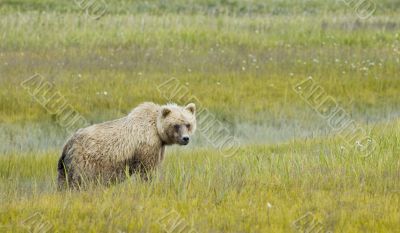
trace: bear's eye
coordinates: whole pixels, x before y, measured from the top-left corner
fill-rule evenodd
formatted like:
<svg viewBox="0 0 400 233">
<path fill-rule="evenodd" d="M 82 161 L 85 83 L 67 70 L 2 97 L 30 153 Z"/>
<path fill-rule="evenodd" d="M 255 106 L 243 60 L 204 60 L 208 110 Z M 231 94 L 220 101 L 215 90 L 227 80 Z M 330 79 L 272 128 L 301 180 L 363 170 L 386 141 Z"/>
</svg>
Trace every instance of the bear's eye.
<svg viewBox="0 0 400 233">
<path fill-rule="evenodd" d="M 178 131 L 180 127 L 180 125 L 176 124 L 175 123 L 174 128 L 177 132 Z"/>
<path fill-rule="evenodd" d="M 187 129 L 190 130 L 191 125 L 190 124 L 186 124 Z"/>
</svg>

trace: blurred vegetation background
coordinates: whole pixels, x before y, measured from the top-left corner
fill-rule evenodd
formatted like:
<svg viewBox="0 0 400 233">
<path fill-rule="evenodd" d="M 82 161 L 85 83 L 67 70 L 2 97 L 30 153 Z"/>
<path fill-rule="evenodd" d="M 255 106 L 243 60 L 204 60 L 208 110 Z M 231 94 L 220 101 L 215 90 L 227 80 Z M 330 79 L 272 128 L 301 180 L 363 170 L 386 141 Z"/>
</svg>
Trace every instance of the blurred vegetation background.
<svg viewBox="0 0 400 233">
<path fill-rule="evenodd" d="M 231 129 L 236 136 L 246 142 L 268 143 L 286 140 L 290 138 L 327 134 L 331 131 L 326 125 L 292 89 L 293 84 L 311 76 L 347 111 L 359 122 L 369 124 L 387 121 L 399 115 L 399 39 L 400 17 L 397 13 L 399 2 L 387 0 L 376 2 L 377 7 L 372 17 L 363 20 L 358 17 L 355 7 L 342 1 L 257 1 L 106 1 L 105 15 L 96 20 L 75 1 L 38 0 L 30 1 L 2 0 L 0 6 L 0 121 L 3 133 L 0 137 L 14 147 L 25 147 L 30 139 L 21 140 L 19 145 L 14 145 L 13 135 L 18 131 L 30 128 L 45 148 L 49 145 L 46 135 L 54 133 L 53 129 L 58 129 L 61 135 L 54 147 L 59 147 L 66 136 L 55 122 L 55 117 L 49 115 L 19 83 L 39 73 L 57 89 L 77 111 L 92 123 L 124 116 L 138 104 L 144 101 L 152 101 L 162 104 L 167 102 L 157 90 L 156 86 L 173 77 L 189 88 L 191 94 L 199 99 L 203 108 L 207 108 Z"/>
</svg>

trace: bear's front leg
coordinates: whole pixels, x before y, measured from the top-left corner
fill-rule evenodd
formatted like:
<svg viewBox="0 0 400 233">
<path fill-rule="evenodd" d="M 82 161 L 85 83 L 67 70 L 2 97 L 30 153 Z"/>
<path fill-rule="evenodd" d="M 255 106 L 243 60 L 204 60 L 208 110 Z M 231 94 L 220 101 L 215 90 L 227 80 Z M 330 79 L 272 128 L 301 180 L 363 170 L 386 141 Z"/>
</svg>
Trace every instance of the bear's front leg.
<svg viewBox="0 0 400 233">
<path fill-rule="evenodd" d="M 140 174 L 140 177 L 145 181 L 151 181 L 152 177 L 152 173 L 156 171 L 159 166 L 162 162 L 164 158 L 165 146 L 161 146 L 159 147 L 154 147 L 150 149 L 143 151 L 146 153 L 139 153 L 135 154 L 133 166 L 130 168 L 134 171 Z"/>
</svg>

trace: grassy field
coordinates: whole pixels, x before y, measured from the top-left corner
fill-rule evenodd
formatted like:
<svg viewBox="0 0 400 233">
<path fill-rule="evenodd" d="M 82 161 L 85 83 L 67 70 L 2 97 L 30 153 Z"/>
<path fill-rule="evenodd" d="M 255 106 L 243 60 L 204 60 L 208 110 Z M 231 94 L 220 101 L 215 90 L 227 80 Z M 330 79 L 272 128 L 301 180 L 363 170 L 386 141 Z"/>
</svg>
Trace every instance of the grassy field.
<svg viewBox="0 0 400 233">
<path fill-rule="evenodd" d="M 152 1 L 106 0 L 106 13 L 96 20 L 72 0 L 0 0 L 0 232 L 298 232 L 400 232 L 400 2 L 393 0 L 375 1 L 376 9 L 369 19 L 360 19 L 354 6 L 341 1 L 305 0 L 298 1 L 280 0 L 212 1 L 208 0 L 184 1 Z M 213 114 L 240 141 L 240 148 L 234 156 L 227 158 L 199 132 L 190 146 L 168 148 L 165 162 L 152 181 L 144 182 L 137 178 L 112 187 L 94 187 L 85 191 L 56 192 L 56 166 L 63 144 L 70 134 L 57 123 L 57 116 L 49 113 L 20 83 L 38 73 L 92 124 L 123 116 L 142 101 L 168 102 L 156 87 L 173 77 L 200 101 L 200 106 Z M 297 94 L 293 86 L 311 76 L 352 118 L 370 134 L 377 146 L 368 157 L 356 150 L 343 149 L 344 141 L 313 108 Z M 186 100 L 171 98 L 182 105 Z"/>
</svg>

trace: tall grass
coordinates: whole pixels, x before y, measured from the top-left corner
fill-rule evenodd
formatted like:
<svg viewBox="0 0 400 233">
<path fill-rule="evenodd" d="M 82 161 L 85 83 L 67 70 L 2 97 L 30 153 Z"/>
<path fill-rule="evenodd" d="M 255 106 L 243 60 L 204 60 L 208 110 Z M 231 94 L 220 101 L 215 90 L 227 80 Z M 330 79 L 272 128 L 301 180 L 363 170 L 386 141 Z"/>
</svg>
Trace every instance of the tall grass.
<svg viewBox="0 0 400 233">
<path fill-rule="evenodd" d="M 99 187 L 83 192 L 72 192 L 60 193 L 56 192 L 54 182 L 56 158 L 51 154 L 2 157 L 0 163 L 2 194 L 2 213 L 0 220 L 10 231 L 22 231 L 20 222 L 34 213 L 39 212 L 54 225 L 54 229 L 63 232 L 78 231 L 109 232 L 122 231 L 129 232 L 161 230 L 157 222 L 169 209 L 176 209 L 198 232 L 263 232 L 267 231 L 282 232 L 290 231 L 292 222 L 309 211 L 318 215 L 325 228 L 336 231 L 351 232 L 373 229 L 374 232 L 395 232 L 398 226 L 400 193 L 399 172 L 400 167 L 398 151 L 399 135 L 399 123 L 390 126 L 395 130 L 379 131 L 373 135 L 382 147 L 365 160 L 360 154 L 342 152 L 336 145 L 341 143 L 336 139 L 309 141 L 300 140 L 276 146 L 250 146 L 242 148 L 238 156 L 227 159 L 215 151 L 209 149 L 186 152 L 170 152 L 162 168 L 151 182 L 142 182 L 138 178 L 110 188 Z M 272 207 L 267 207 L 268 202 Z"/>
</svg>

